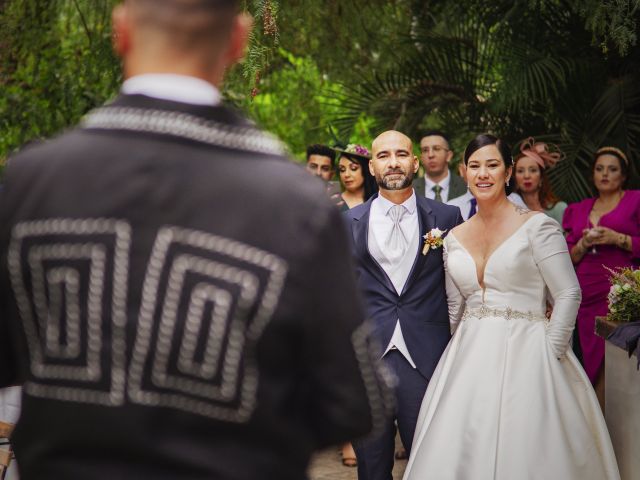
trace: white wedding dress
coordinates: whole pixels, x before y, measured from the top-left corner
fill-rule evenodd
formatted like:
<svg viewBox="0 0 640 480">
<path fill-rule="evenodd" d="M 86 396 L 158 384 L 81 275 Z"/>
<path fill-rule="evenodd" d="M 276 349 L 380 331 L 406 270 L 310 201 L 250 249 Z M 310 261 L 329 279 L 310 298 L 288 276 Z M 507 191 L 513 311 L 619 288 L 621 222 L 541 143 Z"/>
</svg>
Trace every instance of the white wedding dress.
<svg viewBox="0 0 640 480">
<path fill-rule="evenodd" d="M 404 480 L 607 480 L 620 478 L 609 435 L 592 386 L 568 345 L 580 300 L 580 290 L 559 225 L 544 214 L 535 214 L 498 247 L 487 260 L 483 283 L 478 280 L 475 261 L 451 232 L 444 241 L 447 290 L 450 316 L 455 332 L 431 379 L 423 401 Z M 550 321 L 545 318 L 547 300 L 555 304 Z"/>
</svg>

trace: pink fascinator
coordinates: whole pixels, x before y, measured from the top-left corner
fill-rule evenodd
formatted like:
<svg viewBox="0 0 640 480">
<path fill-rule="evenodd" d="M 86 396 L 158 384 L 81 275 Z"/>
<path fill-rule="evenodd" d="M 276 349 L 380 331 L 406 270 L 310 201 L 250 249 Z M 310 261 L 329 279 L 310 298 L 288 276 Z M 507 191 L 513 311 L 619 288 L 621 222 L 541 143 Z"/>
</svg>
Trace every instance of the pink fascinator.
<svg viewBox="0 0 640 480">
<path fill-rule="evenodd" d="M 542 169 L 553 168 L 557 163 L 565 158 L 565 156 L 555 144 L 547 144 L 543 142 L 535 142 L 534 137 L 530 137 L 520 144 L 520 150 L 522 154 L 534 160 Z"/>
</svg>

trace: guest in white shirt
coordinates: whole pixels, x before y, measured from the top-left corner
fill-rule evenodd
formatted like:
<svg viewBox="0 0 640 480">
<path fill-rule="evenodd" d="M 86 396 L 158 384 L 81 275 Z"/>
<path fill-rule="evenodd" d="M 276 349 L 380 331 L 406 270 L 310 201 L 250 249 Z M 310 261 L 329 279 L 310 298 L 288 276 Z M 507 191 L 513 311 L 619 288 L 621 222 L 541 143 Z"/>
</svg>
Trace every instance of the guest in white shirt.
<svg viewBox="0 0 640 480">
<path fill-rule="evenodd" d="M 449 168 L 453 153 L 447 135 L 440 131 L 433 130 L 425 133 L 420 140 L 420 159 L 425 172 L 424 178 L 416 178 L 413 185 L 417 195 L 422 196 L 442 202 L 446 202 L 464 194 L 466 190 L 466 184 L 461 178 L 451 172 Z"/>
</svg>

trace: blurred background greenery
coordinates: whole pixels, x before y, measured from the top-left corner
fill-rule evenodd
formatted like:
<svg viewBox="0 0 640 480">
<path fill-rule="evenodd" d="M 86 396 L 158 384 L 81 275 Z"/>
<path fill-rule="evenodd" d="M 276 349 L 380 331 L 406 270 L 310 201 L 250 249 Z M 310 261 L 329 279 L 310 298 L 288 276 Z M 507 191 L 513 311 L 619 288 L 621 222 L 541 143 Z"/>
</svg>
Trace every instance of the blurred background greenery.
<svg viewBox="0 0 640 480">
<path fill-rule="evenodd" d="M 607 143 L 626 150 L 633 163 L 632 187 L 638 188 L 640 144 L 640 52 L 637 42 L 640 0 L 492 0 L 423 1 L 417 0 L 244 0 L 242 7 L 253 14 L 256 24 L 246 62 L 228 72 L 224 90 L 225 98 L 284 141 L 295 158 L 301 160 L 309 143 L 355 142 L 367 145 L 379 131 L 396 127 L 417 139 L 421 130 L 438 127 L 450 133 L 457 160 L 467 142 L 477 133 L 491 131 L 515 146 L 529 135 L 558 144 L 568 157 L 552 172 L 555 189 L 565 200 L 574 201 L 589 195 L 589 162 L 597 148 Z M 0 155 L 2 159 L 28 141 L 45 138 L 77 123 L 84 113 L 116 95 L 121 79 L 119 64 L 111 49 L 110 12 L 117 0 L 0 0 L 0 81 L 4 90 L 0 98 Z"/>
</svg>

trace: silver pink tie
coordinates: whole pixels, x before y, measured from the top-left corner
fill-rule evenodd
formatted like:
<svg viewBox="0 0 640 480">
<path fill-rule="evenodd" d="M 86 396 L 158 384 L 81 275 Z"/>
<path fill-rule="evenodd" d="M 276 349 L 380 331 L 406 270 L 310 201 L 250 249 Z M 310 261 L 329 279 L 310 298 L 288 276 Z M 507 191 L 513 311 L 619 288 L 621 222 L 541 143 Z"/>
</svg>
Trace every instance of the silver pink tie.
<svg viewBox="0 0 640 480">
<path fill-rule="evenodd" d="M 406 248 L 408 243 L 401 226 L 401 221 L 407 211 L 403 205 L 394 205 L 389 209 L 388 214 L 394 224 L 386 242 L 386 246 L 392 250 L 397 251 L 404 251 Z"/>
</svg>

